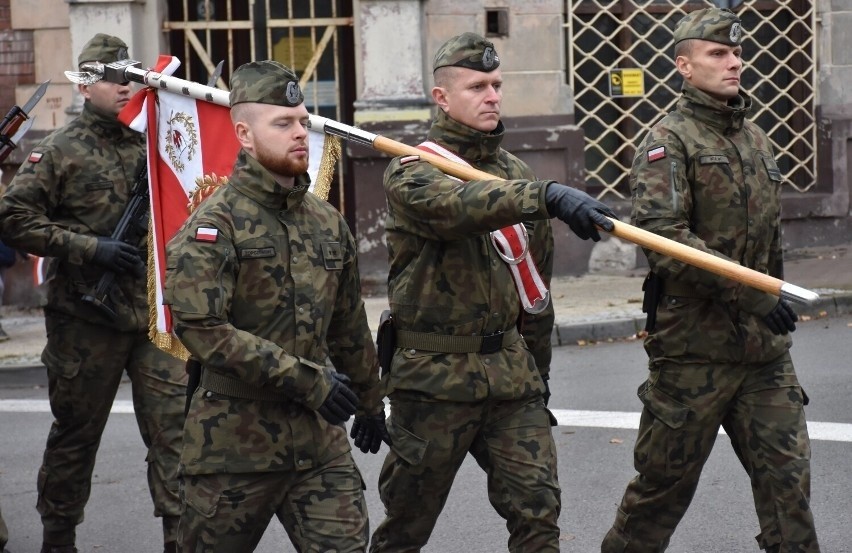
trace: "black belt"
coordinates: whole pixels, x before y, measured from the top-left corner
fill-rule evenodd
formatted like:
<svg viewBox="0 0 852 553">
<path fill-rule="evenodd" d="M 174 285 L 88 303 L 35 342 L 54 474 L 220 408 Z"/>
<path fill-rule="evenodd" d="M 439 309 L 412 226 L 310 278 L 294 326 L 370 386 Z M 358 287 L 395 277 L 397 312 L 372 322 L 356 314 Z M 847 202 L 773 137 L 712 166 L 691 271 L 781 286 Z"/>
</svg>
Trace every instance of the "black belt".
<svg viewBox="0 0 852 553">
<path fill-rule="evenodd" d="M 511 329 L 484 336 L 477 335 L 473 336 L 443 335 L 402 330 L 396 330 L 396 348 L 410 348 L 443 353 L 476 353 L 487 354 L 494 353 L 511 345 L 521 338 L 520 334 L 515 327 Z"/>
<path fill-rule="evenodd" d="M 246 383 L 240 380 L 224 376 L 208 370 L 202 370 L 200 386 L 207 390 L 221 395 L 243 399 L 262 401 L 286 401 L 288 398 L 284 393 L 257 387 Z"/>
</svg>

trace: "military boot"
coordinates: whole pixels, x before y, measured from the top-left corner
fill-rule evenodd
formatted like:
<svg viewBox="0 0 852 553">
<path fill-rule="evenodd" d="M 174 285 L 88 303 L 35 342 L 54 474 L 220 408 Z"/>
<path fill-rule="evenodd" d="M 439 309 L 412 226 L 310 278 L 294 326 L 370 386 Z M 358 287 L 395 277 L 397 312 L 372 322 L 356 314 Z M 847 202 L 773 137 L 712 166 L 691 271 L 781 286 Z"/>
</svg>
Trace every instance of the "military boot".
<svg viewBox="0 0 852 553">
<path fill-rule="evenodd" d="M 164 553 L 177 553 L 177 543 L 173 541 L 168 541 L 170 542 L 165 542 L 164 547 Z"/>
</svg>

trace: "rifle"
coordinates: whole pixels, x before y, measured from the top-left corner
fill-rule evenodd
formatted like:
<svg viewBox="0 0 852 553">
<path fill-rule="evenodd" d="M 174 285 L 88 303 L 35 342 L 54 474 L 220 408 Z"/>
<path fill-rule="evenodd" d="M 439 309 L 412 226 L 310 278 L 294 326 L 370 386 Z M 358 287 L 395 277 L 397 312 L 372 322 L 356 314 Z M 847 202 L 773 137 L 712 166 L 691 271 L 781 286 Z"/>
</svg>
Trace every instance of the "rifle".
<svg viewBox="0 0 852 553">
<path fill-rule="evenodd" d="M 16 105 L 12 107 L 0 123 L 0 164 L 6 159 L 16 147 L 23 135 L 28 131 L 32 124 L 32 119 L 29 118 L 29 114 L 42 97 L 50 81 L 48 80 L 41 84 L 24 106 L 20 107 Z M 27 121 L 23 128 L 19 127 Z"/>
<path fill-rule="evenodd" d="M 148 182 L 147 163 L 143 160 L 131 193 L 129 201 L 116 227 L 112 233 L 110 238 L 135 246 L 143 236 L 147 233 L 150 203 Z M 116 276 L 115 271 L 107 271 L 101 277 L 98 283 L 89 293 L 82 296 L 82 301 L 91 304 L 111 320 L 115 320 L 117 315 L 107 302 L 112 290 Z"/>
</svg>

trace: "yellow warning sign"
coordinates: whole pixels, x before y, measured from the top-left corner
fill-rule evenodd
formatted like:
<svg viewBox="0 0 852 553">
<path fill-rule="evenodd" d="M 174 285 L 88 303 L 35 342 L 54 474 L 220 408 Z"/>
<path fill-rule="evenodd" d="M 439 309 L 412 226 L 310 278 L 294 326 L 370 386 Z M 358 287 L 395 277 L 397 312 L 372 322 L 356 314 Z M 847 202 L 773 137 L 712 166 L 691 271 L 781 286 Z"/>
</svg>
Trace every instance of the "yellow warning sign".
<svg viewBox="0 0 852 553">
<path fill-rule="evenodd" d="M 644 74 L 642 69 L 612 69 L 610 72 L 610 96 L 614 97 L 635 96 L 644 96 Z"/>
</svg>

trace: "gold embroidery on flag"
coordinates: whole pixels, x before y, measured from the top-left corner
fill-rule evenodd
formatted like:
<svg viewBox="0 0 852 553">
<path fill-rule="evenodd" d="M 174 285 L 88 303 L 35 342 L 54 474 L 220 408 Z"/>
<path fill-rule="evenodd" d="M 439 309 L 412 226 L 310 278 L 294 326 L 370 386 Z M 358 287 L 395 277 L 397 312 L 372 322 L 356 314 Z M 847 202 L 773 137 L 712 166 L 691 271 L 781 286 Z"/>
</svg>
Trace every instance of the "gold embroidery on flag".
<svg viewBox="0 0 852 553">
<path fill-rule="evenodd" d="M 196 186 L 190 194 L 190 200 L 188 206 L 188 213 L 192 213 L 204 199 L 208 197 L 220 187 L 228 183 L 230 179 L 226 176 L 218 177 L 215 173 L 211 173 L 195 179 Z"/>
<path fill-rule="evenodd" d="M 189 162 L 193 159 L 198 143 L 198 133 L 192 117 L 184 112 L 179 112 L 171 116 L 168 121 L 168 127 L 166 131 L 164 148 L 172 164 L 177 171 L 182 172 L 185 170 L 184 159 Z"/>
<path fill-rule="evenodd" d="M 323 151 L 313 189 L 313 193 L 324 200 L 328 200 L 331 184 L 337 164 L 342 152 L 341 142 L 339 137 L 328 134 L 326 134 L 324 140 Z"/>
</svg>

